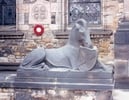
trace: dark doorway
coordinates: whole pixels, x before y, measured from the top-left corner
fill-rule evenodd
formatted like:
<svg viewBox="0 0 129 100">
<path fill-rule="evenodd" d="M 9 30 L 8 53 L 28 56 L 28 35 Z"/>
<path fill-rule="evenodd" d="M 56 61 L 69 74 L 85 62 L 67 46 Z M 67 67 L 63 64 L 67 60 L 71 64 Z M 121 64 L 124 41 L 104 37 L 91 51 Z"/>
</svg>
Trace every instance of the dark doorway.
<svg viewBox="0 0 129 100">
<path fill-rule="evenodd" d="M 16 25 L 16 0 L 0 0 L 0 25 Z"/>
</svg>

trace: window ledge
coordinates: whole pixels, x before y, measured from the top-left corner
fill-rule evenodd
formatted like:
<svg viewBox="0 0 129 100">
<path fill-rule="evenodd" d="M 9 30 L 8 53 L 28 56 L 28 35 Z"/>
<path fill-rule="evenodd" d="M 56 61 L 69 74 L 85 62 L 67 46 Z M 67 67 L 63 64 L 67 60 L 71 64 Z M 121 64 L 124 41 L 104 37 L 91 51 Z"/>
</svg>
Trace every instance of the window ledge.
<svg viewBox="0 0 129 100">
<path fill-rule="evenodd" d="M 11 31 L 0 31 L 0 39 L 22 39 L 24 35 L 25 34 L 21 31 L 13 30 L 9 30 Z"/>
<path fill-rule="evenodd" d="M 114 33 L 110 30 L 98 29 L 93 29 L 89 31 L 91 32 L 90 33 L 91 39 L 97 39 L 106 38 L 110 38 L 110 36 Z M 64 32 L 55 32 L 54 34 L 57 40 L 58 39 L 68 39 L 68 33 L 71 31 L 68 31 Z"/>
</svg>

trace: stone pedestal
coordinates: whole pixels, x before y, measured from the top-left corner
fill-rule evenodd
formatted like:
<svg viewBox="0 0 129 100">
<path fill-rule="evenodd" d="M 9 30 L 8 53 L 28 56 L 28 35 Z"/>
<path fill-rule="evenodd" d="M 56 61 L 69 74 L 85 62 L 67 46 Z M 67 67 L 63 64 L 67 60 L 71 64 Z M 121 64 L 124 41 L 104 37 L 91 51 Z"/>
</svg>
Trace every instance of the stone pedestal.
<svg viewBox="0 0 129 100">
<path fill-rule="evenodd" d="M 114 82 L 112 74 L 112 72 L 107 72 L 89 71 L 84 72 L 80 71 L 45 71 L 37 69 L 38 70 L 22 69 L 17 71 L 17 77 L 15 78 L 15 82 L 16 82 L 15 86 L 17 86 L 21 88 L 26 88 L 41 89 L 49 89 L 58 88 L 70 90 L 112 90 L 114 86 Z"/>
<path fill-rule="evenodd" d="M 1 88 L 0 92 L 7 94 L 6 98 L 12 98 L 8 100 L 88 100 L 112 100 L 112 90 L 114 86 L 113 80 L 112 78 L 112 74 L 110 73 L 96 72 L 92 72 L 84 73 L 85 72 L 80 73 L 72 72 L 73 73 L 65 72 L 51 72 L 53 73 L 47 72 L 41 73 L 41 71 L 38 72 L 40 73 L 34 74 L 33 70 L 32 72 L 31 70 L 31 74 L 27 71 L 26 70 L 26 74 L 24 70 L 25 75 L 24 73 L 23 75 L 21 71 L 22 76 L 18 77 L 16 77 L 16 73 L 14 72 L 1 72 L 0 75 L 0 88 Z M 39 77 L 39 75 L 44 75 L 44 77 Z M 32 75 L 35 75 L 35 77 L 32 77 Z M 26 75 L 26 79 L 25 77 Z"/>
<path fill-rule="evenodd" d="M 124 19 L 119 25 L 119 26 L 115 34 L 115 47 L 114 45 L 115 49 L 115 76 L 114 76 L 116 81 L 116 85 L 115 86 L 119 88 L 129 88 L 127 84 L 129 84 L 129 80 L 128 82 L 129 76 L 129 21 L 126 19 Z"/>
</svg>

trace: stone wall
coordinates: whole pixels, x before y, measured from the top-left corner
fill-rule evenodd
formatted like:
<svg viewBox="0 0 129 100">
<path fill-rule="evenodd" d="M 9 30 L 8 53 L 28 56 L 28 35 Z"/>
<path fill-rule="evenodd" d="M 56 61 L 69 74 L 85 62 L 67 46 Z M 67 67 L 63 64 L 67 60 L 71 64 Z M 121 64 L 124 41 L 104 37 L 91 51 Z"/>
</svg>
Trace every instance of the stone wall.
<svg viewBox="0 0 129 100">
<path fill-rule="evenodd" d="M 70 90 L 71 91 L 58 89 L 45 90 L 41 90 L 27 89 L 0 89 L 0 100 L 111 100 L 112 96 L 110 95 L 113 94 L 109 91 L 86 91 L 74 90 L 76 91 Z"/>
<path fill-rule="evenodd" d="M 68 24 L 68 18 L 69 14 L 68 10 L 69 8 L 68 4 L 68 0 L 21 0 L 17 0 L 17 29 L 22 30 L 32 30 L 34 25 L 36 24 L 40 24 L 45 25 L 45 30 L 57 30 L 68 30 L 72 27 Z M 103 28 L 107 29 L 116 30 L 116 29 L 118 25 L 118 20 L 123 16 L 123 12 L 124 8 L 123 9 L 124 4 L 123 1 L 119 0 L 101 0 L 101 16 L 102 24 L 97 26 L 91 27 L 92 28 Z M 44 9 L 43 11 L 38 10 L 41 8 L 45 8 Z"/>
<path fill-rule="evenodd" d="M 116 0 L 103 0 L 103 18 L 104 28 L 107 29 L 112 29 L 110 30 L 116 31 L 117 27 L 118 27 L 118 23 L 119 19 L 123 17 L 123 10 L 124 10 L 123 6 L 123 2 Z"/>
<path fill-rule="evenodd" d="M 27 53 L 34 49 L 34 48 L 41 47 L 50 48 L 55 47 L 59 47 L 61 46 L 57 39 L 55 39 L 55 37 L 53 33 L 57 32 L 60 30 L 62 31 L 66 29 L 67 30 L 68 30 L 72 27 L 69 25 L 68 24 L 68 1 L 66 0 L 15 0 L 17 1 L 16 6 L 16 28 L 24 33 L 24 35 L 23 39 L 1 39 L 0 42 L 0 62 L 21 62 L 21 61 Z M 101 15 L 102 21 L 102 25 L 91 27 L 96 29 L 97 28 L 110 29 L 114 31 L 116 30 L 117 26 L 118 20 L 120 16 L 116 16 L 121 14 L 123 9 L 123 2 L 120 2 L 120 3 L 116 0 L 102 0 L 102 11 Z M 41 36 L 36 36 L 34 33 L 33 29 L 35 25 L 36 24 L 40 24 L 44 26 L 45 30 L 44 34 Z M 103 48 L 99 51 L 104 52 L 106 52 L 104 50 L 105 46 L 109 46 L 110 42 L 110 39 L 108 39 L 109 41 L 107 42 L 106 40 L 102 45 L 102 42 L 100 42 L 99 48 Z M 38 9 L 43 8 L 45 9 L 41 9 L 41 11 Z"/>
<path fill-rule="evenodd" d="M 23 38 L 24 39 L 12 39 L 4 40 L 0 40 L 1 45 L 0 46 L 0 62 L 17 62 L 17 63 L 21 62 L 21 61 L 27 53 L 38 47 L 42 47 L 47 48 L 57 47 L 58 45 L 58 40 L 56 39 L 54 39 L 54 37 L 51 32 L 48 32 L 43 35 L 44 36 L 38 37 L 34 35 L 32 36 L 27 33 Z"/>
<path fill-rule="evenodd" d="M 124 3 L 124 15 L 128 20 L 129 18 L 129 9 L 128 11 L 129 7 L 129 5 L 128 7 L 129 0 L 125 0 Z"/>
<path fill-rule="evenodd" d="M 46 19 L 44 20 L 40 18 L 35 20 L 34 19 L 32 14 L 34 14 L 34 12 L 31 10 L 35 9 L 32 7 L 38 7 L 41 3 L 46 6 L 46 4 L 47 3 L 49 3 L 45 0 L 43 1 L 45 2 L 41 2 L 44 0 L 15 0 L 17 1 L 16 6 L 17 6 L 16 9 L 17 20 L 16 18 L 17 23 L 16 28 L 24 33 L 24 35 L 23 39 L 1 39 L 0 42 L 0 62 L 21 62 L 21 61 L 27 53 L 31 51 L 35 48 L 40 47 L 48 48 L 57 47 L 57 44 L 58 40 L 54 38 L 54 36 L 52 30 L 51 30 L 49 25 L 51 20 L 49 19 L 50 15 L 46 16 Z M 36 36 L 36 34 L 34 34 L 34 30 L 33 29 L 36 23 L 39 23 L 44 26 L 45 30 L 44 35 L 40 36 Z M 48 14 L 49 14 L 50 10 L 45 13 Z M 47 6 L 51 7 L 50 6 L 50 2 Z M 35 11 L 36 15 L 37 13 Z"/>
</svg>

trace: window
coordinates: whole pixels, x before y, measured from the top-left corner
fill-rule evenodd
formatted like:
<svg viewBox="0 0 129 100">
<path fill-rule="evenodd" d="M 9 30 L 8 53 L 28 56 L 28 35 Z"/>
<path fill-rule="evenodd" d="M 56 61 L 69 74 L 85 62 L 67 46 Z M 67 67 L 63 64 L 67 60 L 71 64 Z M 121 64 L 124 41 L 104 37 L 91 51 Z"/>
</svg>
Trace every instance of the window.
<svg viewBox="0 0 129 100">
<path fill-rule="evenodd" d="M 77 19 L 82 18 L 83 18 L 90 24 L 94 24 L 98 25 L 96 24 L 101 24 L 101 4 L 100 0 L 69 0 L 69 24 L 74 23 Z"/>
<path fill-rule="evenodd" d="M 0 25 L 15 25 L 16 23 L 16 0 L 0 0 Z"/>
<path fill-rule="evenodd" d="M 51 15 L 51 24 L 56 24 L 56 12 L 52 12 Z"/>
</svg>

